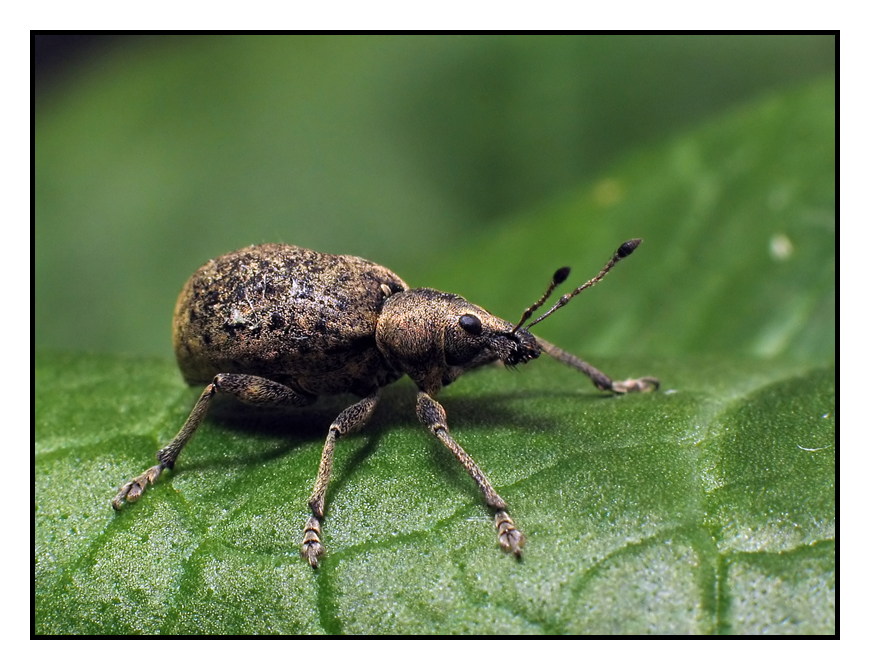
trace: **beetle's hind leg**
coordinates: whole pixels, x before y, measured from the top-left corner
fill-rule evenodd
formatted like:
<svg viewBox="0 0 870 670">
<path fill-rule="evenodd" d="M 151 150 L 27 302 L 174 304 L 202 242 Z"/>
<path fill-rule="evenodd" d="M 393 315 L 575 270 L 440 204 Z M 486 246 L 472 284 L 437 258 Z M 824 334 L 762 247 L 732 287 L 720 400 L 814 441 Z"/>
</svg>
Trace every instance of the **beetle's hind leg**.
<svg viewBox="0 0 870 670">
<path fill-rule="evenodd" d="M 321 541 L 321 523 L 324 517 L 325 497 L 332 469 L 335 444 L 338 438 L 361 429 L 368 422 L 374 411 L 379 399 L 379 391 L 375 389 L 373 393 L 342 411 L 331 425 L 324 445 L 318 473 L 313 492 L 309 504 L 312 514 L 305 526 L 302 545 L 302 553 L 312 567 L 318 568 L 320 557 L 324 551 Z"/>
<path fill-rule="evenodd" d="M 117 511 L 124 502 L 132 503 L 137 501 L 147 486 L 153 484 L 165 468 L 173 468 L 180 453 L 193 435 L 205 416 L 212 397 L 218 392 L 233 396 L 247 404 L 264 407 L 273 407 L 293 405 L 307 405 L 314 401 L 314 397 L 301 394 L 287 386 L 261 377 L 239 374 L 218 374 L 202 393 L 189 416 L 179 432 L 170 443 L 158 451 L 156 456 L 159 463 L 123 485 L 113 499 L 112 504 Z"/>
<path fill-rule="evenodd" d="M 585 374 L 590 378 L 597 388 L 603 391 L 609 391 L 620 394 L 631 392 L 645 392 L 657 390 L 660 384 L 659 379 L 652 377 L 642 377 L 638 379 L 629 379 L 621 381 L 613 381 L 605 374 L 576 356 L 540 338 L 536 338 L 538 343 L 547 354 L 559 361 Z"/>
</svg>

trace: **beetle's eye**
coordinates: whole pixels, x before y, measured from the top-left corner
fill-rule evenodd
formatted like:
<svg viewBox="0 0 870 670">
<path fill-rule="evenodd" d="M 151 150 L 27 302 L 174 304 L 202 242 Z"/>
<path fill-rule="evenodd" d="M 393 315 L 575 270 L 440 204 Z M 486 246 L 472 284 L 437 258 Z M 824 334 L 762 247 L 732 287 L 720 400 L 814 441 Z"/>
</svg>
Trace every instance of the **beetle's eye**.
<svg viewBox="0 0 870 670">
<path fill-rule="evenodd" d="M 482 333 L 482 325 L 480 321 L 475 315 L 466 314 L 459 317 L 459 324 L 465 331 L 473 335 L 477 336 Z"/>
</svg>

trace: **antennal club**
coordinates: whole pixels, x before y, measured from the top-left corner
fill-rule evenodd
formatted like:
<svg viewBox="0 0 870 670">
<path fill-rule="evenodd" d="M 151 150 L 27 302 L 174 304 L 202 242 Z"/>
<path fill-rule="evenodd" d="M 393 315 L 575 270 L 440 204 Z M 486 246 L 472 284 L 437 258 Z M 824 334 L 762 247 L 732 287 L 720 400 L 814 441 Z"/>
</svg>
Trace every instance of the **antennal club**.
<svg viewBox="0 0 870 670">
<path fill-rule="evenodd" d="M 570 267 L 565 266 L 559 269 L 555 272 L 548 287 L 542 297 L 531 306 L 525 310 L 520 320 L 511 332 L 513 335 L 522 325 L 532 314 L 536 310 L 544 304 L 556 287 L 566 280 L 570 273 Z"/>
<path fill-rule="evenodd" d="M 604 267 L 596 276 L 577 288 L 572 292 L 561 297 L 553 307 L 549 309 L 546 313 L 539 317 L 528 326 L 529 329 L 546 318 L 559 309 L 563 307 L 574 297 L 584 290 L 599 282 L 619 261 L 628 256 L 639 246 L 642 241 L 640 238 L 635 238 L 622 244 Z M 555 287 L 556 284 L 552 284 L 543 298 L 531 308 L 524 313 L 522 323 L 531 312 L 543 303 Z M 559 275 L 560 270 L 555 274 Z"/>
</svg>

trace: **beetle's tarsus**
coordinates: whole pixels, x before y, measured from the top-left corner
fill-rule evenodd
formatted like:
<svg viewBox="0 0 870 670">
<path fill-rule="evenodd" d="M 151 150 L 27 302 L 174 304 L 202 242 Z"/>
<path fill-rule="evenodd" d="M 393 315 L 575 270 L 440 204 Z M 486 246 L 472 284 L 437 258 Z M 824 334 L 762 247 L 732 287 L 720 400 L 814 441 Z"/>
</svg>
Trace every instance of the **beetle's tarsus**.
<svg viewBox="0 0 870 670">
<path fill-rule="evenodd" d="M 124 502 L 131 503 L 135 503 L 141 496 L 147 486 L 153 484 L 165 468 L 167 467 L 161 463 L 150 468 L 137 477 L 124 484 L 119 490 L 118 494 L 112 499 L 112 506 L 119 511 Z"/>
<path fill-rule="evenodd" d="M 320 541 L 320 521 L 312 515 L 305 526 L 302 547 L 302 553 L 312 567 L 316 569 L 319 565 L 319 558 L 323 555 L 324 551 L 323 545 Z"/>
<path fill-rule="evenodd" d="M 654 391 L 658 389 L 660 385 L 659 379 L 652 377 L 643 377 L 639 379 L 629 379 L 622 381 L 616 381 L 612 382 L 612 391 L 620 394 L 634 392 L 645 392 Z"/>
<path fill-rule="evenodd" d="M 495 516 L 495 523 L 499 536 L 499 543 L 503 549 L 512 553 L 518 557 L 521 556 L 521 550 L 524 543 L 525 539 L 521 532 L 516 529 L 511 518 L 504 510 L 499 510 Z"/>
</svg>

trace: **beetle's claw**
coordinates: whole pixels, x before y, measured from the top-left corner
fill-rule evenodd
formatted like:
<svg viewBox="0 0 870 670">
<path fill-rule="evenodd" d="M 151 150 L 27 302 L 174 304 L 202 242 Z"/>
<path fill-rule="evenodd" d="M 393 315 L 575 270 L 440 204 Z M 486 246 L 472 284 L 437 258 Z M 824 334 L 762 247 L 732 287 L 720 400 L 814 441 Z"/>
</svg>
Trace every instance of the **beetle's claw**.
<svg viewBox="0 0 870 670">
<path fill-rule="evenodd" d="M 521 550 L 524 543 L 525 539 L 521 532 L 516 529 L 511 518 L 504 510 L 499 510 L 495 516 L 495 523 L 499 537 L 499 543 L 503 549 L 512 553 L 518 557 L 521 555 Z"/>
<path fill-rule="evenodd" d="M 629 379 L 622 381 L 616 381 L 612 383 L 612 391 L 616 393 L 645 392 L 653 391 L 658 389 L 660 384 L 659 379 L 652 377 L 643 377 L 639 379 Z"/>
<path fill-rule="evenodd" d="M 318 568 L 319 564 L 319 557 L 323 555 L 324 549 L 320 541 L 320 533 L 321 529 L 319 520 L 312 515 L 305 526 L 302 547 L 302 554 L 308 561 L 312 568 Z"/>
<path fill-rule="evenodd" d="M 126 483 L 120 488 L 118 494 L 112 499 L 112 505 L 116 510 L 120 510 L 123 502 L 134 503 L 138 500 L 148 485 L 153 484 L 166 467 L 161 463 L 150 468 L 140 475 Z"/>
</svg>

